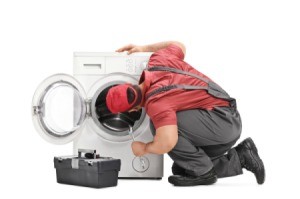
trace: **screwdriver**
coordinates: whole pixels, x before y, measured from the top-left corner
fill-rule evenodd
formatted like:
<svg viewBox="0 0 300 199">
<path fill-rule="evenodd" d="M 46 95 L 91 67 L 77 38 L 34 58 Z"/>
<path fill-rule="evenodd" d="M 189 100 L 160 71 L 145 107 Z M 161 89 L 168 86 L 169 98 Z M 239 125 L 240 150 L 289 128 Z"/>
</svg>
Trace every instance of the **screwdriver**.
<svg viewBox="0 0 300 199">
<path fill-rule="evenodd" d="M 135 136 L 134 138 L 133 130 L 131 125 L 129 125 L 129 130 L 128 134 L 131 135 L 133 141 L 135 141 Z M 142 169 L 145 169 L 145 162 L 143 158 L 141 157 L 139 157 L 139 158 L 141 165 Z"/>
</svg>

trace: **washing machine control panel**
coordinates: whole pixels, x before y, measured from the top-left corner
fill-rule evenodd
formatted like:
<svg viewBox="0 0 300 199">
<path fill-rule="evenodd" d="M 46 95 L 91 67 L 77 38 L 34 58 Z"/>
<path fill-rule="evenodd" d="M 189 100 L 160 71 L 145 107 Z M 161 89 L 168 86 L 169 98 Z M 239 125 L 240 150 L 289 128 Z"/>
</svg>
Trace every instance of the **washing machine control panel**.
<svg viewBox="0 0 300 199">
<path fill-rule="evenodd" d="M 126 71 L 129 73 L 138 73 L 136 74 L 142 73 L 143 70 L 147 68 L 148 62 L 148 61 L 144 60 L 146 61 L 140 61 L 139 63 L 139 59 L 137 64 L 136 61 L 136 60 L 132 58 L 128 58 L 127 60 L 126 58 Z"/>
<path fill-rule="evenodd" d="M 87 74 L 91 74 L 95 75 L 100 74 L 104 74 L 120 72 L 126 73 L 132 75 L 140 75 L 147 66 L 150 57 L 152 53 L 134 53 L 129 55 L 125 52 L 126 53 L 74 53 L 74 74 L 82 75 Z"/>
<path fill-rule="evenodd" d="M 135 71 L 135 59 L 131 58 L 127 58 L 125 61 L 126 71 L 129 73 L 134 73 Z"/>
</svg>

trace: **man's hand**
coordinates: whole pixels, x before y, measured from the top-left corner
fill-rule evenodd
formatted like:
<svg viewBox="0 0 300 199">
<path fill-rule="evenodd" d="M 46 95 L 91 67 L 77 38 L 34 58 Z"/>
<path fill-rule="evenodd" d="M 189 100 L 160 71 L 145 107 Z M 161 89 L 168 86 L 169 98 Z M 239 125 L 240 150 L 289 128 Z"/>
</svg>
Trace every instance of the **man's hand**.
<svg viewBox="0 0 300 199">
<path fill-rule="evenodd" d="M 177 144 L 178 140 L 178 129 L 177 125 L 166 125 L 156 129 L 156 134 L 154 137 L 153 142 L 148 143 L 146 146 L 146 151 L 147 153 L 162 154 L 170 152 L 175 146 Z"/>
<path fill-rule="evenodd" d="M 136 52 L 146 52 L 146 47 L 144 46 L 139 46 L 131 44 L 127 45 L 115 51 L 118 52 L 122 52 L 127 51 L 127 54 L 130 54 Z"/>
<path fill-rule="evenodd" d="M 144 156 L 142 155 L 146 154 L 146 144 L 142 142 L 137 141 L 134 141 L 134 143 L 133 141 L 131 145 L 132 149 L 132 150 L 135 156 Z"/>
<path fill-rule="evenodd" d="M 164 42 L 161 42 L 153 44 L 146 45 L 140 46 L 135 45 L 131 44 L 125 46 L 115 51 L 117 52 L 121 52 L 128 51 L 127 54 L 130 54 L 136 52 L 155 52 L 159 50 L 167 47 L 171 44 L 178 46 L 182 51 L 185 58 L 186 50 L 185 46 L 181 42 L 173 41 L 168 41 Z"/>
</svg>

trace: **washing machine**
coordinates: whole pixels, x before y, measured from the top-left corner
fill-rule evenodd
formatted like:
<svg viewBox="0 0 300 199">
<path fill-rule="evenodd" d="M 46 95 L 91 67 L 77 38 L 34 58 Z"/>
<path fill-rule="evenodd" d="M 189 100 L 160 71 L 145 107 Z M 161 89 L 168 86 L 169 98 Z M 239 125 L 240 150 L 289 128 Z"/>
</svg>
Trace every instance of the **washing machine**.
<svg viewBox="0 0 300 199">
<path fill-rule="evenodd" d="M 146 178 L 161 179 L 163 176 L 163 155 L 150 154 L 140 157 L 135 157 L 131 149 L 132 139 L 146 143 L 152 141 L 153 137 L 150 128 L 150 121 L 144 109 L 144 108 L 137 112 L 112 114 L 108 109 L 105 101 L 108 90 L 114 86 L 128 82 L 136 85 L 142 72 L 146 68 L 151 53 L 136 53 L 129 55 L 125 53 L 101 53 L 75 52 L 73 59 L 73 76 L 65 74 L 56 74 L 49 77 L 42 82 L 38 87 L 34 95 L 32 105 L 32 114 L 34 126 L 43 139 L 51 143 L 56 144 L 65 144 L 73 141 L 73 153 L 77 154 L 78 149 L 95 149 L 101 156 L 121 159 L 121 169 L 119 173 L 119 178 Z M 130 127 L 133 131 L 133 138 L 129 133 Z"/>
</svg>

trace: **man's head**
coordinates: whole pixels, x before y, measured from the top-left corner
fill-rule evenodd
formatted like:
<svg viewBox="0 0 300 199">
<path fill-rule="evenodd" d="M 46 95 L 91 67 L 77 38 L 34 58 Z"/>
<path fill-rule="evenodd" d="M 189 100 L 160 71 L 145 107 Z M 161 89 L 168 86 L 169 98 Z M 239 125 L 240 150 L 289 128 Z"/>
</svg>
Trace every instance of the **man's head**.
<svg viewBox="0 0 300 199">
<path fill-rule="evenodd" d="M 106 103 L 109 110 L 113 113 L 123 112 L 130 111 L 134 109 L 138 110 L 142 101 L 142 92 L 139 86 L 138 85 L 134 85 L 127 83 L 128 84 L 123 84 L 115 86 L 109 89 L 109 90 L 106 97 Z"/>
</svg>

